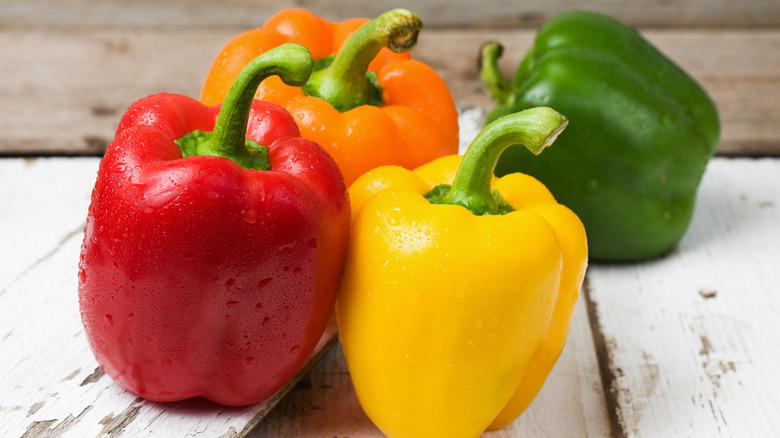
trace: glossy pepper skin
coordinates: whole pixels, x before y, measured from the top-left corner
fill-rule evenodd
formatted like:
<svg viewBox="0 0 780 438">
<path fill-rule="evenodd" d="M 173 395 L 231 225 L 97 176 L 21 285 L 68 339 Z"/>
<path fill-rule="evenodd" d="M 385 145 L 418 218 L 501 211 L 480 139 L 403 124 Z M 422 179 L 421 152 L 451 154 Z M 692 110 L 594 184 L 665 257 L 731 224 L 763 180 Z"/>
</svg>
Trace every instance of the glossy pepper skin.
<svg viewBox="0 0 780 438">
<path fill-rule="evenodd" d="M 236 93 L 222 106 L 207 106 L 184 95 L 156 94 L 135 102 L 122 118 L 115 137 L 101 162 L 89 209 L 80 261 L 79 302 L 87 338 L 101 368 L 124 388 L 148 400 L 166 402 L 200 396 L 225 405 L 246 405 L 261 401 L 281 387 L 300 368 L 318 342 L 331 316 L 346 254 L 350 209 L 345 186 L 334 161 L 318 145 L 301 137 L 292 117 L 280 106 L 251 99 L 258 79 L 273 73 L 292 83 L 305 81 L 311 66 L 311 57 L 303 46 L 283 46 L 256 59 L 237 82 Z M 198 131 L 214 131 L 209 142 Z"/>
<path fill-rule="evenodd" d="M 348 185 L 366 171 L 381 165 L 396 165 L 413 168 L 441 156 L 458 153 L 458 115 L 453 99 L 444 81 L 431 67 L 412 59 L 407 52 L 415 45 L 422 24 L 417 14 L 401 9 L 391 10 L 373 20 L 353 19 L 336 24 L 303 9 L 288 9 L 275 14 L 262 27 L 239 34 L 226 44 L 214 61 L 204 83 L 200 100 L 209 105 L 220 103 L 233 79 L 249 60 L 269 49 L 285 42 L 300 44 L 308 48 L 315 59 L 315 72 L 304 87 L 289 87 L 276 78 L 268 78 L 259 88 L 256 97 L 279 104 L 292 113 L 304 137 L 315 141 L 328 151 L 338 163 Z"/>
<path fill-rule="evenodd" d="M 568 206 L 582 219 L 588 234 L 591 259 L 602 261 L 635 261 L 661 256 L 673 248 L 686 231 L 692 215 L 697 189 L 708 161 L 715 152 L 719 136 L 719 121 L 716 107 L 702 88 L 688 75 L 632 29 L 606 16 L 587 12 L 571 12 L 554 17 L 540 29 L 533 46 L 520 65 L 511 84 L 504 79 L 496 66 L 502 47 L 493 41 L 483 46 L 481 76 L 498 105 L 488 119 L 534 106 L 547 105 L 565 114 L 572 123 L 549 153 L 536 157 L 519 147 L 511 147 L 501 158 L 496 169 L 497 176 L 518 171 L 532 175 L 544 183 L 561 203 Z"/>
<path fill-rule="evenodd" d="M 350 188 L 353 215 L 352 236 L 344 279 L 337 306 L 340 339 L 358 398 L 369 418 L 389 437 L 477 437 L 487 428 L 499 428 L 515 419 L 535 397 L 562 350 L 587 263 L 587 244 L 583 225 L 569 209 L 557 203 L 547 189 L 534 178 L 518 173 L 496 179 L 491 173 L 502 148 L 521 142 L 538 153 L 566 123 L 560 114 L 543 107 L 501 118 L 480 133 L 462 159 L 458 155 L 441 158 L 412 171 L 392 166 L 380 167 L 359 178 Z"/>
</svg>

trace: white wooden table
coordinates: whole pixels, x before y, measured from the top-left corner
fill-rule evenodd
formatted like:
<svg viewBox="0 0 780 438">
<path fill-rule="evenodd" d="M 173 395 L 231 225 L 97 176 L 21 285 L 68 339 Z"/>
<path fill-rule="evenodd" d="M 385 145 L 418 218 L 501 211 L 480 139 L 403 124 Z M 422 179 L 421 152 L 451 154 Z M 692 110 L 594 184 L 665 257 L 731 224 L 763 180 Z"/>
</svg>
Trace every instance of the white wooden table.
<svg viewBox="0 0 780 438">
<path fill-rule="evenodd" d="M 537 399 L 519 419 L 503 430 L 486 433 L 484 437 L 707 437 L 780 436 L 780 317 L 780 158 L 717 158 L 710 162 L 702 184 L 692 224 L 676 251 L 661 259 L 644 263 L 590 266 L 564 353 Z M 0 158 L 0 437 L 133 437 L 137 436 L 272 437 L 382 437 L 361 410 L 353 391 L 339 345 L 322 344 L 323 357 L 283 398 L 245 408 L 225 408 L 200 400 L 166 404 L 148 403 L 122 390 L 100 371 L 87 345 L 79 317 L 77 297 L 77 262 L 89 198 L 99 160 L 94 157 Z M 467 111 L 460 117 L 466 142 L 481 112 Z"/>
<path fill-rule="evenodd" d="M 492 104 L 479 87 L 475 60 L 481 43 L 494 38 L 506 45 L 501 67 L 510 75 L 533 43 L 537 27 L 551 16 L 573 7 L 571 1 L 477 2 L 469 0 L 397 2 L 348 0 L 249 2 L 245 0 L 132 2 L 105 0 L 1 0 L 0 5 L 0 438 L 65 437 L 381 437 L 358 405 L 332 326 L 310 368 L 285 394 L 253 407 L 230 409 L 199 401 L 164 404 L 147 403 L 125 392 L 100 371 L 86 343 L 78 312 L 76 276 L 79 248 L 98 160 L 129 103 L 160 90 L 198 96 L 206 70 L 220 47 L 238 33 L 259 25 L 279 9 L 304 5 L 334 21 L 355 17 L 372 17 L 393 7 L 412 7 L 426 22 L 413 56 L 437 69 L 464 111 L 461 120 L 464 143 L 474 134 L 482 109 Z M 541 393 L 526 413 L 505 429 L 484 434 L 486 438 L 545 437 L 780 437 L 780 317 L 780 3 L 776 0 L 713 1 L 649 0 L 638 3 L 594 0 L 577 3 L 576 7 L 604 12 L 638 27 L 649 40 L 702 84 L 719 107 L 723 129 L 717 157 L 710 164 L 701 187 L 692 225 L 676 250 L 663 259 L 638 264 L 590 265 L 566 347 Z"/>
</svg>

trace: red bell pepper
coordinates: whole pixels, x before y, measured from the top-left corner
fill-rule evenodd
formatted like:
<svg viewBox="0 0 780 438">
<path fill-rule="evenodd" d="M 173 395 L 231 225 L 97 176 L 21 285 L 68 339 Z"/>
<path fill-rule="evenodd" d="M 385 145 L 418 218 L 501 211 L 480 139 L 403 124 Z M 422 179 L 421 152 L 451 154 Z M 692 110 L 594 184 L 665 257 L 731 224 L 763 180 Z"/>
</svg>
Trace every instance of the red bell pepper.
<svg viewBox="0 0 780 438">
<path fill-rule="evenodd" d="M 247 66 L 222 106 L 207 106 L 189 97 L 173 94 L 155 94 L 133 104 L 121 120 L 116 136 L 101 162 L 89 209 L 79 268 L 79 303 L 89 344 L 103 370 L 125 389 L 151 401 L 172 401 L 199 396 L 226 405 L 246 405 L 261 401 L 279 389 L 304 363 L 319 340 L 331 316 L 345 258 L 348 237 L 350 208 L 343 179 L 333 159 L 316 144 L 301 137 L 292 115 L 275 104 L 252 100 L 258 85 L 263 78 L 276 74 L 289 84 L 304 84 L 311 71 L 310 52 L 301 46 L 286 45 L 262 55 Z"/>
</svg>

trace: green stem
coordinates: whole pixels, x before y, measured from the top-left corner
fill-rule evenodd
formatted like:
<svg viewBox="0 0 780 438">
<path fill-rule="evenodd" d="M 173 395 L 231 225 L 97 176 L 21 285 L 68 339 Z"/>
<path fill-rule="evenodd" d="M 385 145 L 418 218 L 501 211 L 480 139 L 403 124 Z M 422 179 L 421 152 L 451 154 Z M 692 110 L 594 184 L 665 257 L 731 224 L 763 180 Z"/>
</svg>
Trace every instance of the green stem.
<svg viewBox="0 0 780 438">
<path fill-rule="evenodd" d="M 509 103 L 511 86 L 498 67 L 498 60 L 501 56 L 503 52 L 503 46 L 495 41 L 488 41 L 480 48 L 479 67 L 479 73 L 481 81 L 487 92 L 499 105 L 505 106 Z"/>
<path fill-rule="evenodd" d="M 431 203 L 459 205 L 464 206 L 476 215 L 501 214 L 512 209 L 495 192 L 491 191 L 491 182 L 498 159 L 505 149 L 514 144 L 522 144 L 531 152 L 536 155 L 552 143 L 569 122 L 563 115 L 547 107 L 536 107 L 502 117 L 491 123 L 480 132 L 470 145 L 464 155 L 451 187 L 439 186 L 426 196 Z"/>
<path fill-rule="evenodd" d="M 211 155 L 229 158 L 246 168 L 261 170 L 269 170 L 266 148 L 246 138 L 246 134 L 249 114 L 257 89 L 262 81 L 268 77 L 278 75 L 284 83 L 293 86 L 301 86 L 307 81 L 311 73 L 313 62 L 310 52 L 303 46 L 292 44 L 283 44 L 264 53 L 253 60 L 243 69 L 232 85 L 223 103 L 217 118 L 213 132 L 205 133 L 198 131 L 185 135 L 176 142 L 182 150 L 183 156 L 202 155 Z"/>
<path fill-rule="evenodd" d="M 382 105 L 382 89 L 376 81 L 375 73 L 368 72 L 369 64 L 384 46 L 397 53 L 409 51 L 416 43 L 419 32 L 422 28 L 422 23 L 418 15 L 404 9 L 393 9 L 370 21 L 358 29 L 344 44 L 330 65 L 314 72 L 309 81 L 303 88 L 306 94 L 323 99 L 342 112 L 367 104 Z"/>
</svg>

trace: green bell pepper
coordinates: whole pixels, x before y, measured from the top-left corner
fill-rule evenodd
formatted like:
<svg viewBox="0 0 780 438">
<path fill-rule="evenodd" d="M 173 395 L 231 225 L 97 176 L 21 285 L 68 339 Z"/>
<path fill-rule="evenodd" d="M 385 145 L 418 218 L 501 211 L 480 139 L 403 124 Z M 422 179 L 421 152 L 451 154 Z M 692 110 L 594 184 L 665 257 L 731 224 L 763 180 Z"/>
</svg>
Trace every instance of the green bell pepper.
<svg viewBox="0 0 780 438">
<path fill-rule="evenodd" d="M 487 42 L 481 50 L 480 74 L 487 91 L 497 103 L 486 123 L 506 114 L 537 106 L 550 106 L 570 119 L 569 128 L 560 137 L 551 151 L 536 157 L 520 146 L 512 146 L 502 155 L 496 168 L 497 176 L 519 171 L 536 177 L 550 189 L 558 201 L 576 212 L 586 227 L 591 259 L 603 261 L 636 261 L 663 255 L 675 246 L 687 229 L 692 215 L 697 189 L 708 161 L 715 153 L 720 131 L 717 109 L 703 89 L 688 75 L 631 28 L 609 17 L 590 12 L 568 12 L 553 18 L 539 30 L 534 46 L 523 60 L 511 84 L 502 76 L 497 65 L 502 49 L 498 42 Z"/>
</svg>

